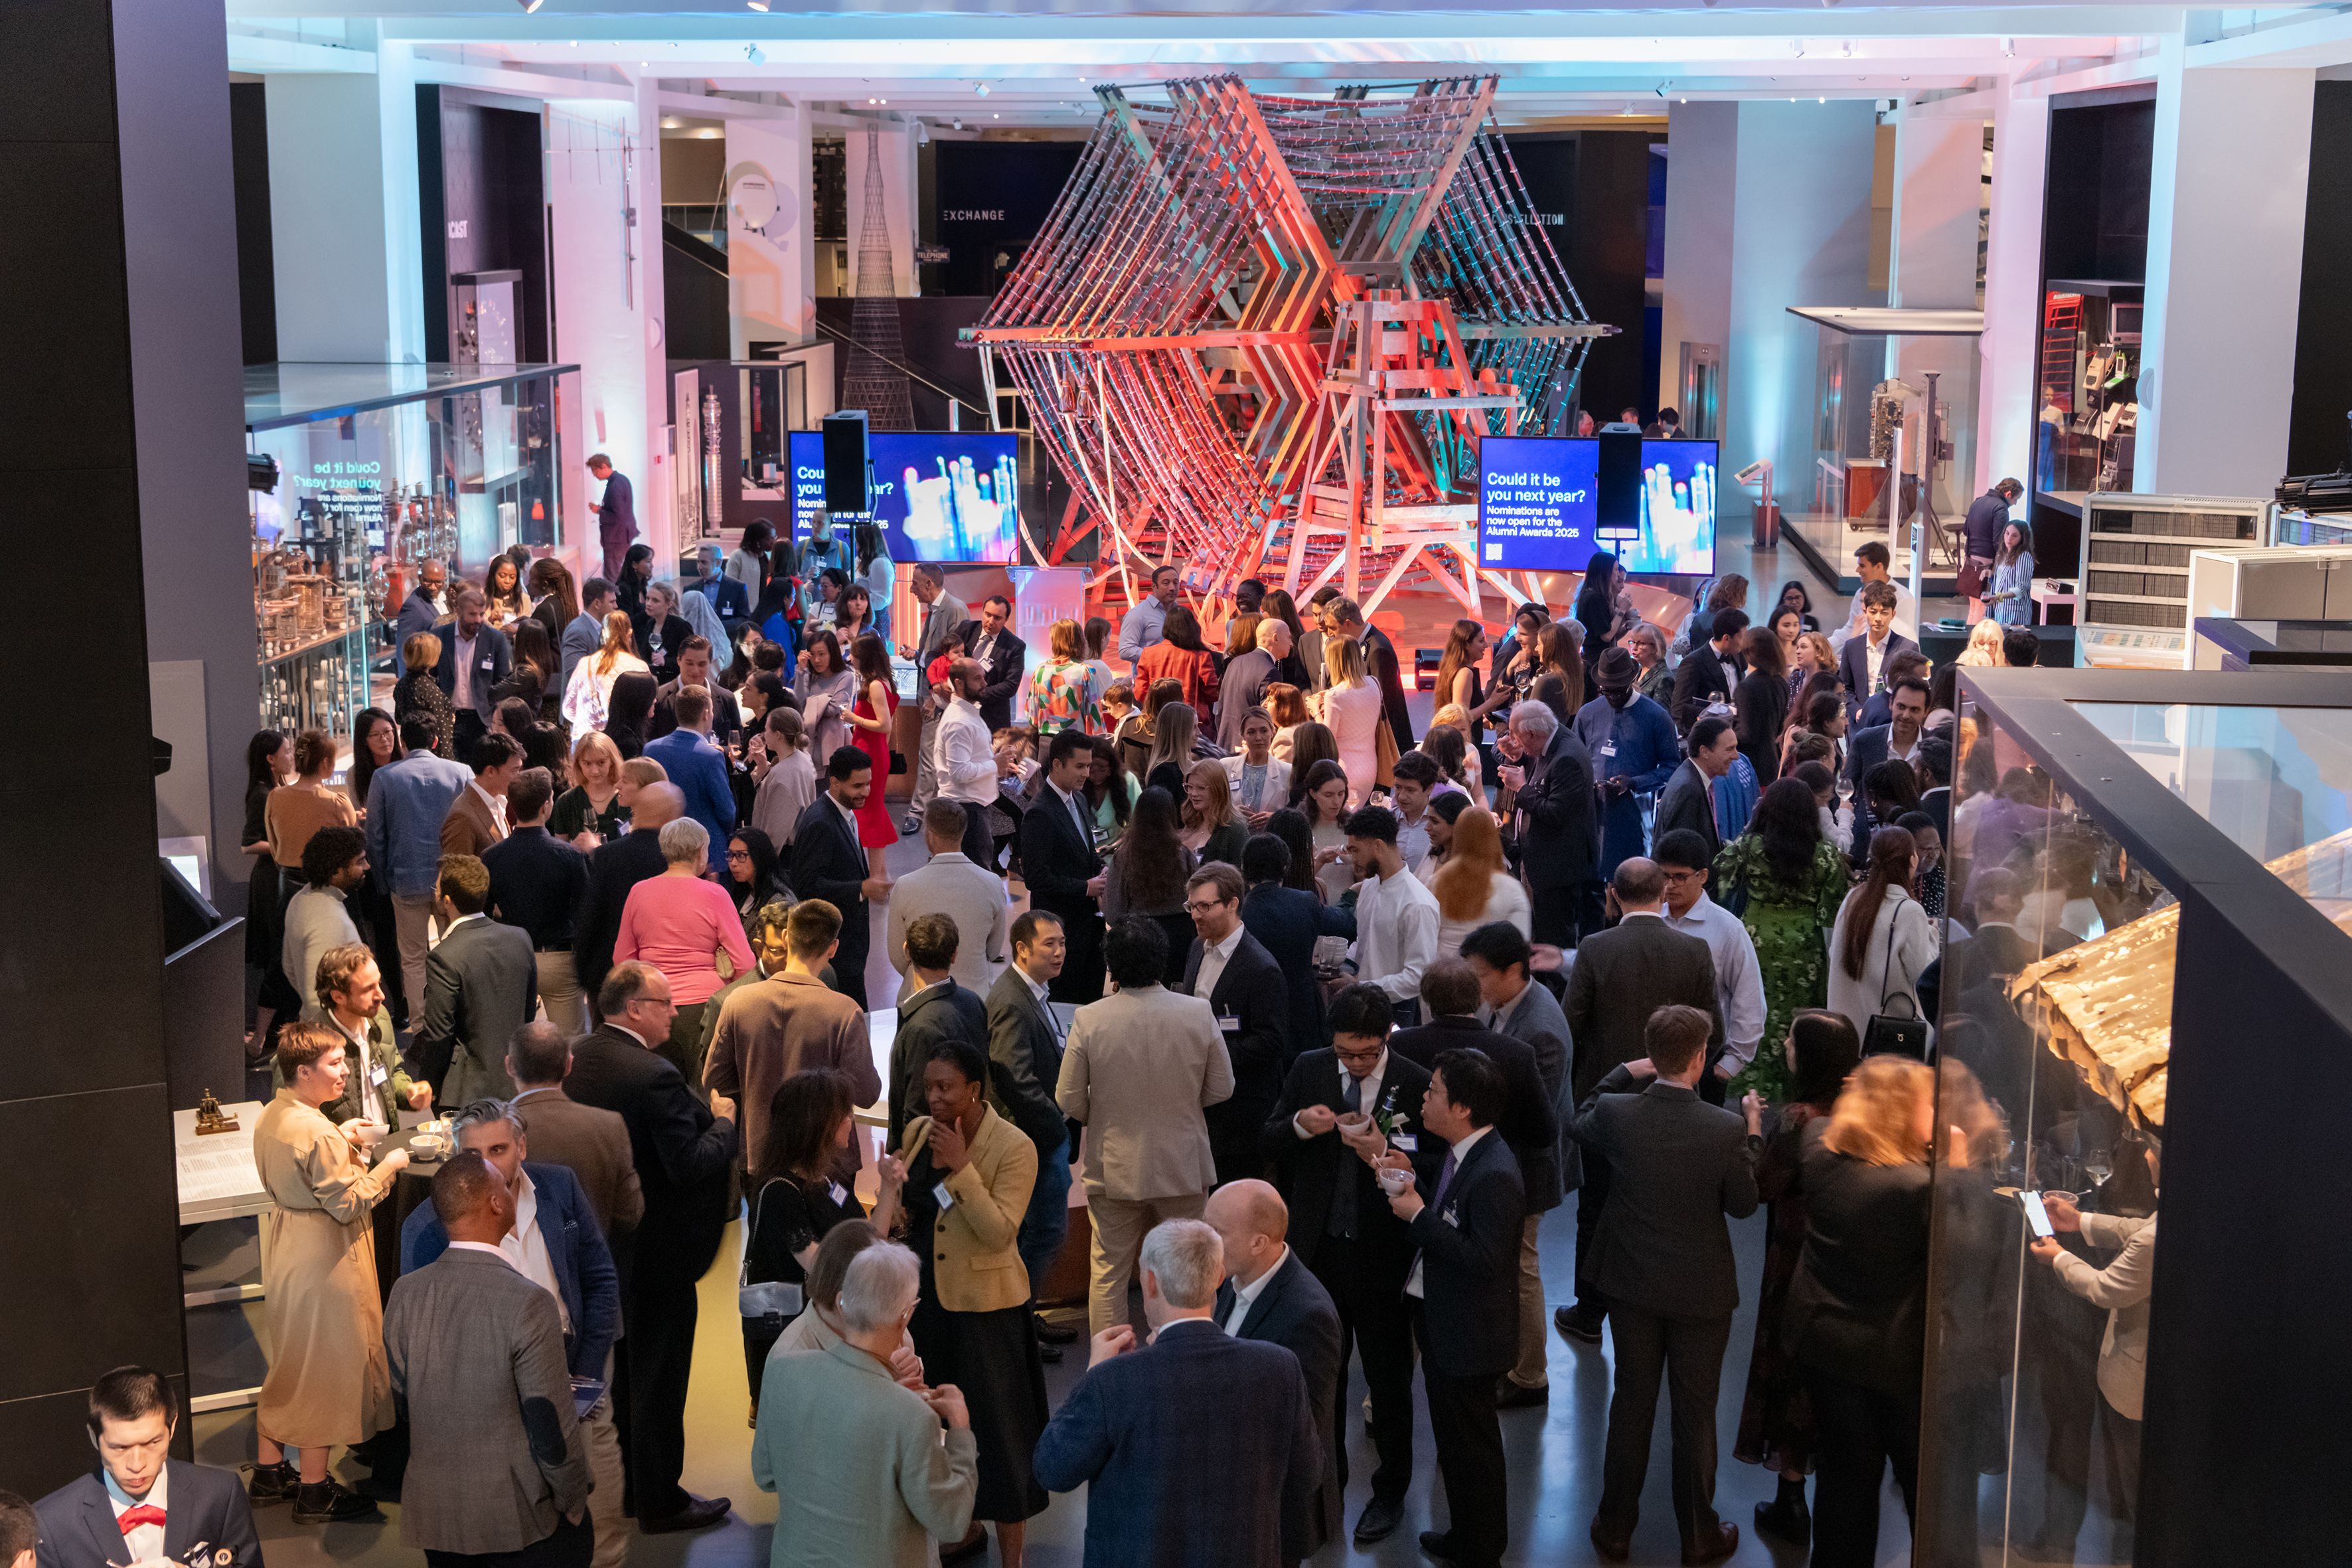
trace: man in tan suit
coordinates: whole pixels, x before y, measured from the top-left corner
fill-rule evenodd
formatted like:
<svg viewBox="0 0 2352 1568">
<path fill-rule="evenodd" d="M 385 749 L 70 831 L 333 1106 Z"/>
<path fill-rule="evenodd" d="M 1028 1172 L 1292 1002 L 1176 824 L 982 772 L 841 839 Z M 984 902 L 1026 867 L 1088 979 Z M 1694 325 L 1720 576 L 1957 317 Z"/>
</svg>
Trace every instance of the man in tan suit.
<svg viewBox="0 0 2352 1568">
<path fill-rule="evenodd" d="M 644 1215 L 644 1197 L 625 1121 L 617 1113 L 572 1100 L 561 1087 L 572 1066 L 572 1051 L 564 1034 L 551 1023 L 533 1022 L 515 1031 L 505 1061 L 518 1089 L 512 1103 L 523 1109 L 529 1121 L 531 1155 L 536 1161 L 566 1166 L 580 1183 L 608 1239 L 633 1232 Z"/>
<path fill-rule="evenodd" d="M 841 915 L 830 902 L 808 899 L 792 909 L 787 919 L 787 962 L 782 973 L 730 990 L 722 1007 L 704 1066 L 704 1084 L 713 1096 L 739 1101 L 746 1165 L 755 1180 L 772 1173 L 761 1169 L 771 1102 L 780 1084 L 796 1072 L 819 1068 L 838 1071 L 848 1080 L 856 1105 L 869 1105 L 880 1096 L 883 1083 L 875 1064 L 866 1013 L 856 1002 L 824 985 L 819 974 L 839 946 Z M 855 1181 L 859 1163 L 855 1147 L 836 1152 L 834 1178 L 845 1185 Z"/>
<path fill-rule="evenodd" d="M 1105 963 L 1117 992 L 1077 1010 L 1069 1031 L 1055 1097 L 1064 1114 L 1084 1124 L 1084 1177 L 1092 1237 L 1089 1305 L 1090 1331 L 1097 1333 L 1125 1321 L 1129 1286 L 1143 1236 L 1166 1218 L 1198 1218 L 1215 1176 L 1203 1109 L 1231 1097 L 1234 1083 L 1230 1059 L 1210 1002 L 1168 990 L 1160 982 L 1167 968 L 1167 938 L 1157 921 L 1133 917 L 1114 923 L 1105 937 Z"/>
<path fill-rule="evenodd" d="M 457 795 L 442 824 L 440 839 L 442 854 L 479 857 L 485 849 L 508 837 L 506 793 L 522 770 L 523 757 L 520 745 L 509 737 L 494 731 L 477 740 L 469 761 L 475 776 L 469 786 Z"/>
</svg>

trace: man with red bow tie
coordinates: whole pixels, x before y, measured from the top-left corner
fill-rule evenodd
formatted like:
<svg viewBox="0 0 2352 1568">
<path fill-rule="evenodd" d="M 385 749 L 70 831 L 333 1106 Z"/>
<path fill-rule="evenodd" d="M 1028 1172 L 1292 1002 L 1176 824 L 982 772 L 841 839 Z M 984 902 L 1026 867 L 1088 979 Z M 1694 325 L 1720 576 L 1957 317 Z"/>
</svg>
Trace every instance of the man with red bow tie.
<svg viewBox="0 0 2352 1568">
<path fill-rule="evenodd" d="M 49 1495 L 35 1505 L 39 1525 L 38 1568 L 265 1568 L 244 1485 L 232 1473 L 167 1458 L 178 1412 L 173 1392 L 162 1373 L 128 1365 L 104 1374 L 89 1394 L 88 1428 L 101 1468 Z"/>
</svg>

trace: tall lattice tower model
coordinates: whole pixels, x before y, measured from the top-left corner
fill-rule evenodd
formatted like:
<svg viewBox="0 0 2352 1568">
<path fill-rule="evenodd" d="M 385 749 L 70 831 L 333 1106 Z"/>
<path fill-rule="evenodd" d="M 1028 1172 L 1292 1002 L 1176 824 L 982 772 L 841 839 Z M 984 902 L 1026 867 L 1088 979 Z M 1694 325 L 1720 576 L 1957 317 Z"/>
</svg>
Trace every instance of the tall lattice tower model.
<svg viewBox="0 0 2352 1568">
<path fill-rule="evenodd" d="M 902 366 L 905 358 L 898 316 L 877 133 L 870 129 L 866 135 L 866 185 L 852 320 L 853 342 L 845 380 L 845 406 L 866 410 L 872 430 L 910 431 L 914 428 L 909 384 Z"/>
</svg>

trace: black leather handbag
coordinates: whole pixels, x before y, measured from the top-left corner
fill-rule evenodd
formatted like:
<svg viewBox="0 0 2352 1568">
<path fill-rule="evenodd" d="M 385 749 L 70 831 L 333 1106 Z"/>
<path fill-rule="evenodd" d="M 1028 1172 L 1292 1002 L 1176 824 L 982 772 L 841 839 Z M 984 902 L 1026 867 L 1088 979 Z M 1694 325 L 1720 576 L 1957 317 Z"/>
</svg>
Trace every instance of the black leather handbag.
<svg viewBox="0 0 2352 1568">
<path fill-rule="evenodd" d="M 1906 1012 L 1899 1016 L 1885 1010 L 1889 1002 L 1888 986 L 1892 974 L 1892 953 L 1897 913 L 1903 899 L 1898 895 L 1889 916 L 1889 929 L 1879 1008 L 1869 1019 L 1862 1039 L 1863 1056 L 1895 1055 L 1926 1061 L 1928 1043 L 1928 1026 L 1920 1015 L 1914 996 L 1906 993 L 1893 998 L 1903 1003 Z"/>
</svg>

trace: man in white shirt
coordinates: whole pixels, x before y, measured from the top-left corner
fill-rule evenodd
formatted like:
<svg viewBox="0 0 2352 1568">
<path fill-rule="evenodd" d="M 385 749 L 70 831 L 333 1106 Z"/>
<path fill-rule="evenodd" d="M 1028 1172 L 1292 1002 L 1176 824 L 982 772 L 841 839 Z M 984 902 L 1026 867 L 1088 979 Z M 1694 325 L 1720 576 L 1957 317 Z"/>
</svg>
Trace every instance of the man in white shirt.
<svg viewBox="0 0 2352 1568">
<path fill-rule="evenodd" d="M 1178 598 L 1178 569 L 1173 565 L 1160 565 L 1151 574 L 1150 594 L 1128 611 L 1121 620 L 1118 651 L 1121 658 L 1132 665 L 1142 650 L 1164 639 L 1165 618 Z"/>
<path fill-rule="evenodd" d="M 946 680 L 932 688 L 941 708 L 933 740 L 932 763 L 941 799 L 958 804 L 966 818 L 962 839 L 963 853 L 976 866 L 992 869 L 995 858 L 993 837 L 987 812 L 998 795 L 998 782 L 1006 771 L 993 753 L 989 729 L 976 704 L 987 668 L 976 659 L 960 658 L 950 661 Z"/>
<path fill-rule="evenodd" d="M 1420 1022 L 1419 991 L 1423 971 L 1436 958 L 1440 911 L 1433 893 L 1407 869 L 1398 845 L 1397 815 L 1383 807 L 1367 806 L 1349 816 L 1345 826 L 1349 858 L 1360 879 L 1357 901 L 1356 978 L 1383 990 L 1396 1005 L 1400 1025 L 1410 1026 Z"/>
<path fill-rule="evenodd" d="M 1906 587 L 1891 577 L 1891 553 L 1884 542 L 1870 540 L 1856 548 L 1855 571 L 1864 587 L 1873 583 L 1885 583 L 1895 593 L 1895 604 L 1891 626 L 1894 633 L 1915 644 L 1917 637 L 1917 605 Z M 1853 601 L 1847 624 L 1832 634 L 1832 647 L 1841 652 L 1850 639 L 1865 634 L 1864 595 L 1858 591 Z"/>
<path fill-rule="evenodd" d="M 963 602 L 945 591 L 943 571 L 934 563 L 919 563 L 912 568 L 911 591 L 924 611 L 914 652 L 919 678 L 927 682 L 930 661 L 960 646 L 961 626 L 971 618 Z M 934 765 L 934 743 L 943 705 L 927 685 L 920 707 L 922 721 L 916 756 L 917 773 L 904 828 L 910 833 L 918 828 L 923 808 L 940 794 L 940 781 Z"/>
<path fill-rule="evenodd" d="M 1665 878 L 1664 920 L 1669 928 L 1702 938 L 1713 952 L 1717 991 L 1725 1025 L 1725 1050 L 1712 1069 L 1718 1085 L 1734 1078 L 1752 1061 L 1761 1041 L 1766 1021 L 1766 1002 L 1756 952 L 1742 921 L 1711 900 L 1706 889 L 1708 862 L 1705 842 L 1688 829 L 1662 834 L 1652 855 Z M 1720 1088 L 1702 1091 L 1710 1101 L 1721 1102 Z"/>
<path fill-rule="evenodd" d="M 931 859 L 893 884 L 887 935 L 888 958 L 903 978 L 898 1000 L 902 1005 L 917 990 L 907 951 L 907 929 L 916 918 L 931 913 L 946 914 L 957 927 L 960 940 L 951 975 L 965 988 L 985 998 L 1006 961 L 1006 940 L 1011 918 L 1005 880 L 971 859 L 961 847 L 968 819 L 955 802 L 943 799 L 930 803 L 923 817 L 924 842 Z"/>
<path fill-rule="evenodd" d="M 1432 848 L 1428 828 L 1430 795 L 1443 778 L 1435 763 L 1421 752 L 1408 752 L 1398 757 L 1393 767 L 1393 798 L 1399 819 L 1398 847 L 1405 867 L 1418 877 L 1423 870 Z"/>
</svg>

